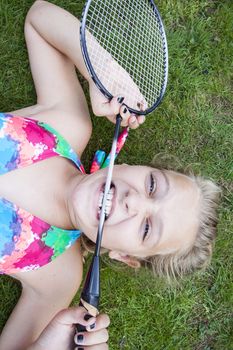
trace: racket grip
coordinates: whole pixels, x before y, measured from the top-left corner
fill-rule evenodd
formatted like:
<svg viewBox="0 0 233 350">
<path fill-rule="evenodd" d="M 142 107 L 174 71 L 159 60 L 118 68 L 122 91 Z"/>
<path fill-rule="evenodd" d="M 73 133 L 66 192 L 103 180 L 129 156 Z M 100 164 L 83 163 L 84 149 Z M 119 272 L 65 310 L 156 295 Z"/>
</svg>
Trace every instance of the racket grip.
<svg viewBox="0 0 233 350">
<path fill-rule="evenodd" d="M 99 262 L 99 256 L 94 255 L 92 259 L 92 261 L 87 274 L 83 290 L 81 294 L 81 297 L 79 305 L 85 308 L 90 316 L 89 318 L 91 317 L 95 317 L 100 313 L 98 312 L 100 293 L 100 280 L 99 269 L 100 271 Z M 85 331 L 86 329 L 84 326 L 76 324 L 76 328 L 77 332 Z"/>
</svg>

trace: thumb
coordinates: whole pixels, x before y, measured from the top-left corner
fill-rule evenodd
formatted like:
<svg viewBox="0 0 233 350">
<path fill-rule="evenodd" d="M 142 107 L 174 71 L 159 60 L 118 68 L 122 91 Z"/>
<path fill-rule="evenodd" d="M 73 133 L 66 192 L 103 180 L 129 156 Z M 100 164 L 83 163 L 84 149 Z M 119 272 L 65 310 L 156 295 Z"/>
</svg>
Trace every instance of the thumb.
<svg viewBox="0 0 233 350">
<path fill-rule="evenodd" d="M 97 321 L 95 317 L 91 317 L 90 319 L 86 320 L 86 318 L 87 312 L 85 308 L 81 307 L 77 306 L 79 307 L 71 307 L 67 309 L 65 309 L 61 311 L 54 317 L 53 322 L 54 323 L 58 323 L 64 325 L 71 325 L 77 323 L 78 323 L 84 326 L 89 326 Z"/>
<path fill-rule="evenodd" d="M 102 115 L 107 116 L 117 115 L 119 112 L 121 107 L 124 100 L 124 97 L 119 95 L 114 97 L 109 101 L 104 103 L 99 106 L 98 111 L 99 112 L 98 115 Z"/>
</svg>

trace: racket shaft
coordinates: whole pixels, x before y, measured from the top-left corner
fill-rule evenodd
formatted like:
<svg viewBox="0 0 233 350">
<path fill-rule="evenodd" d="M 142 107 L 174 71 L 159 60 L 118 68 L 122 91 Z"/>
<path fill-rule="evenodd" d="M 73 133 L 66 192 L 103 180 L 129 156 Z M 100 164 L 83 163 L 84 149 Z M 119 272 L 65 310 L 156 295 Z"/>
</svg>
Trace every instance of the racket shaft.
<svg viewBox="0 0 233 350">
<path fill-rule="evenodd" d="M 116 151 L 117 147 L 117 141 L 119 133 L 122 117 L 118 114 L 116 118 L 116 122 L 113 141 L 111 150 L 111 154 L 107 176 L 104 193 L 103 203 L 100 216 L 100 220 L 98 228 L 96 245 L 95 254 L 93 257 L 86 279 L 83 291 L 82 290 L 81 300 L 79 305 L 85 307 L 90 315 L 90 317 L 98 315 L 98 308 L 100 293 L 100 274 L 99 259 L 99 255 L 101 244 L 105 218 L 105 211 L 107 195 L 110 189 L 112 179 L 113 169 L 115 158 Z M 86 328 L 80 324 L 76 324 L 76 328 L 77 332 L 82 332 L 86 331 Z"/>
<path fill-rule="evenodd" d="M 101 244 L 104 225 L 105 219 L 105 211 L 107 200 L 107 196 L 111 186 L 112 177 L 115 158 L 117 146 L 117 141 L 119 133 L 121 121 L 122 119 L 119 113 L 116 118 L 116 122 L 113 141 L 111 151 L 110 161 L 109 164 L 107 176 L 104 193 L 103 202 L 100 215 L 100 219 L 98 227 L 97 239 L 96 244 L 95 255 L 99 255 Z"/>
</svg>

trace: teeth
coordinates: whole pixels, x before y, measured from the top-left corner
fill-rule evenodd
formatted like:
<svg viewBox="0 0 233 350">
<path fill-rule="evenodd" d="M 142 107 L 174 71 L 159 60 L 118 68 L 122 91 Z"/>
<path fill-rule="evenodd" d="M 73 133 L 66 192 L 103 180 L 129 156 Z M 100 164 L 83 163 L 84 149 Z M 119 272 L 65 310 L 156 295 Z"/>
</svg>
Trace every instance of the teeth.
<svg viewBox="0 0 233 350">
<path fill-rule="evenodd" d="M 107 195 L 107 200 L 112 200 L 113 196 L 113 195 L 114 194 L 109 192 Z"/>
<path fill-rule="evenodd" d="M 110 207 L 106 207 L 105 210 L 105 214 L 108 215 L 109 215 L 111 207 L 110 209 Z"/>
<path fill-rule="evenodd" d="M 108 193 L 107 195 L 107 199 L 105 209 L 105 213 L 107 217 L 110 213 L 112 205 L 112 200 L 114 196 L 114 188 L 111 188 Z M 99 210 L 98 209 L 98 214 L 100 215 L 103 202 L 104 193 L 105 192 L 101 191 L 98 204 Z"/>
<path fill-rule="evenodd" d="M 102 192 L 100 194 L 99 201 L 98 205 L 100 209 L 102 207 L 102 203 L 104 195 L 104 193 Z"/>
</svg>

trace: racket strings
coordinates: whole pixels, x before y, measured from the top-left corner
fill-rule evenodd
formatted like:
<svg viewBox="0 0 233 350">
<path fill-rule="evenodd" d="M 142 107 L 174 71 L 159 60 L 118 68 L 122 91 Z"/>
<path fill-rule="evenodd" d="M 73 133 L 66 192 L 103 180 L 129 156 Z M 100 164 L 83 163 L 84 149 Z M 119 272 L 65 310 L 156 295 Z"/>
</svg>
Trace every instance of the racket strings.
<svg viewBox="0 0 233 350">
<path fill-rule="evenodd" d="M 166 63 L 166 47 L 160 21 L 156 16 L 152 7 L 149 1 L 105 0 L 95 0 L 91 2 L 86 21 L 86 36 L 87 48 L 92 65 L 99 79 L 105 87 L 112 95 L 123 94 L 126 98 L 126 103 L 132 108 L 139 110 L 138 103 L 143 101 L 145 106 L 150 108 L 159 97 L 165 81 L 164 67 Z"/>
<path fill-rule="evenodd" d="M 134 62 L 134 73 L 138 73 L 137 72 L 141 73 L 142 66 L 141 64 L 140 70 L 137 70 L 137 68 L 135 64 L 135 60 L 135 57 L 133 57 L 134 60 L 133 60 L 130 62 L 129 57 L 130 59 L 130 56 L 128 50 L 126 50 L 128 59 L 128 64 L 129 62 L 131 63 L 133 64 Z M 114 48 L 115 45 L 113 46 L 111 46 L 112 55 L 116 57 L 114 54 L 116 51 L 115 52 Z M 125 26 L 123 25 L 120 27 L 122 31 L 125 29 Z M 120 64 L 124 65 L 124 63 L 126 62 L 121 60 Z M 148 64 L 146 67 L 147 71 L 149 69 Z M 116 42 L 114 44 L 117 44 L 118 40 L 116 40 Z M 108 15 L 104 12 L 103 10 L 104 15 Z M 158 42 L 158 40 L 160 38 L 156 38 Z M 127 44 L 130 46 L 130 43 Z M 158 68 L 158 64 L 157 62 L 157 66 Z M 121 58 L 121 57 L 122 56 L 118 57 Z M 146 61 L 149 62 L 149 60 Z M 105 33 L 100 33 L 103 34 Z M 131 20 L 130 18 L 129 20 Z M 141 29 L 140 27 L 139 29 Z M 139 38 L 140 40 L 140 37 Z"/>
</svg>

